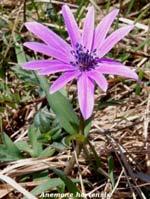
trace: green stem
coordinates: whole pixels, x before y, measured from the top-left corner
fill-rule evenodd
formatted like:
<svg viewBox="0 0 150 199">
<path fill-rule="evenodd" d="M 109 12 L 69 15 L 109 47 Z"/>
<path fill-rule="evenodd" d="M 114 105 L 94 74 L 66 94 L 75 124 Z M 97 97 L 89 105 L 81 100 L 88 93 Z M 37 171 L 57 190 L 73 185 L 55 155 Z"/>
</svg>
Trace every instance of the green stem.
<svg viewBox="0 0 150 199">
<path fill-rule="evenodd" d="M 87 141 L 88 143 L 92 152 L 96 162 L 96 166 L 99 167 L 100 167 L 101 163 L 100 159 L 94 147 L 88 139 Z"/>
<path fill-rule="evenodd" d="M 70 174 L 76 162 L 76 155 L 78 158 L 82 150 L 84 143 L 79 141 L 76 141 L 76 146 L 73 154 L 72 155 L 71 159 L 69 160 L 66 167 L 64 171 L 65 174 L 68 175 Z M 84 132 L 84 128 L 85 126 L 83 117 L 81 115 L 80 119 L 79 134 L 82 134 L 83 136 Z"/>
<path fill-rule="evenodd" d="M 103 174 L 105 177 L 109 178 L 108 174 L 100 167 L 101 163 L 101 161 L 99 159 L 98 155 L 95 150 L 95 149 L 92 144 L 91 144 L 89 140 L 87 141 L 90 147 L 90 148 L 93 153 L 92 155 L 87 148 L 87 146 L 85 145 L 83 146 L 83 150 L 85 157 L 92 166 L 94 170 L 98 172 L 99 174 Z M 93 156 L 96 162 L 96 166 L 95 164 L 94 162 L 93 164 Z"/>
</svg>

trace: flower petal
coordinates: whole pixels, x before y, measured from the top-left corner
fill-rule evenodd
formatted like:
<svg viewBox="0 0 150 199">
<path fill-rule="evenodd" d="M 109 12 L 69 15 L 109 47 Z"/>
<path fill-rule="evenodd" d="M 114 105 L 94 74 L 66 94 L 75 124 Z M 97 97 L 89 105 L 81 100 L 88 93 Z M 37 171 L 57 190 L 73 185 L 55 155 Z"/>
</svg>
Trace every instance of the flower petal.
<svg viewBox="0 0 150 199">
<path fill-rule="evenodd" d="M 91 50 L 93 42 L 94 30 L 94 7 L 92 6 L 88 9 L 88 13 L 87 13 L 83 28 L 82 39 L 82 43 L 84 47 L 85 45 L 86 49 Z"/>
<path fill-rule="evenodd" d="M 80 31 L 73 15 L 70 9 L 67 5 L 64 5 L 62 8 L 62 12 L 66 27 L 71 41 L 72 46 L 75 47 L 77 43 L 79 43 L 81 39 L 80 32 Z"/>
<path fill-rule="evenodd" d="M 95 69 L 96 70 L 104 74 L 120 75 L 121 76 L 129 78 L 134 78 L 132 79 L 138 80 L 138 75 L 135 73 L 137 72 L 135 72 L 128 67 L 121 64 L 114 64 L 102 63 L 98 65 L 100 66 Z"/>
<path fill-rule="evenodd" d="M 66 85 L 64 84 L 66 84 L 73 79 L 79 75 L 79 72 L 78 71 L 75 71 L 71 72 L 66 72 L 62 75 L 54 82 L 50 88 L 50 93 L 52 94 L 59 90 L 60 89 Z"/>
<path fill-rule="evenodd" d="M 36 42 L 26 42 L 25 41 L 24 46 L 36 52 L 38 52 L 48 56 L 51 56 L 62 61 L 62 62 L 69 63 L 70 63 L 70 58 L 71 60 L 70 54 L 66 54 L 59 50 L 58 48 L 56 49 L 42 43 Z"/>
<path fill-rule="evenodd" d="M 114 32 L 104 40 L 101 46 L 98 50 L 98 56 L 101 57 L 102 57 L 110 51 L 116 43 L 117 43 L 123 38 L 132 30 L 134 26 L 132 25 L 128 25 L 130 26 L 126 26 L 119 29 Z"/>
<path fill-rule="evenodd" d="M 39 23 L 35 22 L 26 22 L 25 25 L 28 30 L 34 34 L 44 42 L 48 45 L 52 46 L 50 47 L 61 49 L 61 51 L 67 52 L 66 53 L 71 51 L 71 46 L 68 44 L 60 37 L 55 33 L 49 29 L 45 26 Z"/>
<path fill-rule="evenodd" d="M 89 71 L 88 74 L 89 78 L 93 79 L 104 92 L 106 91 L 108 87 L 108 83 L 106 79 L 103 74 L 98 71 L 92 70 L 93 71 Z"/>
<path fill-rule="evenodd" d="M 57 65 L 58 64 L 51 66 L 47 68 L 41 69 L 38 73 L 41 75 L 49 75 L 54 73 L 71 71 L 75 71 L 75 69 L 69 65 L 65 64 L 59 64 Z"/>
<path fill-rule="evenodd" d="M 77 85 L 78 89 L 78 97 L 80 109 L 83 116 L 85 120 L 89 118 L 92 114 L 93 109 L 94 105 L 94 82 L 90 79 L 88 77 L 86 73 L 84 72 L 83 72 L 78 79 Z"/>
<path fill-rule="evenodd" d="M 72 67 L 73 70 L 75 68 L 71 66 L 73 65 L 63 63 L 62 61 L 56 60 L 48 60 L 44 59 L 42 60 L 34 60 L 27 62 L 23 64 L 22 65 L 23 68 L 26 69 L 30 70 L 34 70 L 43 69 L 41 70 L 46 69 L 48 69 L 54 66 L 56 67 L 59 66 L 63 65 L 64 66 L 68 67 Z"/>
<path fill-rule="evenodd" d="M 46 68 L 50 66 L 54 66 L 53 65 L 61 63 L 62 65 L 62 62 L 58 60 L 47 60 L 43 59 L 45 60 L 33 60 L 22 64 L 22 68 L 29 70 L 36 70 Z"/>
<path fill-rule="evenodd" d="M 23 64 L 22 65 L 23 68 L 29 70 L 38 70 L 40 75 L 48 75 L 54 73 L 60 72 L 69 71 L 75 70 L 75 68 L 68 64 L 66 64 L 58 60 L 34 60 Z"/>
<path fill-rule="evenodd" d="M 99 59 L 97 59 L 97 62 L 101 63 L 114 64 L 122 64 L 120 62 L 109 58 L 103 57 Z"/>
<path fill-rule="evenodd" d="M 98 25 L 95 31 L 94 42 L 93 49 L 96 49 L 100 47 L 106 37 L 107 34 L 113 22 L 119 11 L 118 9 L 116 9 L 112 10 L 108 15 L 106 15 Z"/>
</svg>

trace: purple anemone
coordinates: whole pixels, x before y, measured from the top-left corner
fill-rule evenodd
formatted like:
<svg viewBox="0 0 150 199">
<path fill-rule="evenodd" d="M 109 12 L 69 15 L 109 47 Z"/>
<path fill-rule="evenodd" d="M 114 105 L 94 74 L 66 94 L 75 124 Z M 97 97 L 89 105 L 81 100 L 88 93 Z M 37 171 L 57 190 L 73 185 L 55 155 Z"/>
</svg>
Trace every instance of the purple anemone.
<svg viewBox="0 0 150 199">
<path fill-rule="evenodd" d="M 34 51 L 41 53 L 48 56 L 53 57 L 53 59 L 28 61 L 28 62 L 23 64 L 22 68 L 29 70 L 36 70 L 42 75 L 47 75 L 59 72 L 63 72 L 63 74 L 54 82 L 50 88 L 50 92 L 51 94 L 57 91 L 70 81 L 76 77 L 77 81 L 78 99 L 80 108 L 84 119 L 88 119 L 91 115 L 93 110 L 94 104 L 94 90 L 95 82 L 102 89 L 100 90 L 106 91 L 108 87 L 108 83 L 104 75 L 107 74 L 118 75 L 137 80 L 138 78 L 137 74 L 128 67 L 118 62 L 108 58 L 104 57 L 113 47 L 113 46 L 123 38 L 133 29 L 132 25 L 125 26 L 120 28 L 112 33 L 108 37 L 107 34 L 113 22 L 119 11 L 118 9 L 114 9 L 106 16 L 103 19 L 95 29 L 94 24 L 94 7 L 89 7 L 85 20 L 83 27 L 83 32 L 80 31 L 72 13 L 68 6 L 64 5 L 62 8 L 62 12 L 65 23 L 70 39 L 71 45 L 66 42 L 55 33 L 46 27 L 36 22 L 27 22 L 25 25 L 29 31 L 36 35 L 44 43 L 34 42 L 25 42 L 23 45 Z"/>
</svg>

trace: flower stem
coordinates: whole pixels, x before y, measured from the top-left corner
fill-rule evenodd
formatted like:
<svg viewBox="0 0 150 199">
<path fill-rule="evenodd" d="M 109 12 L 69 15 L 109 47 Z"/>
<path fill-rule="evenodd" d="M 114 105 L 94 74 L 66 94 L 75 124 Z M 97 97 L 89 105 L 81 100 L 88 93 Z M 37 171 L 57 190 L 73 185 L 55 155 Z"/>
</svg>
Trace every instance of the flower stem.
<svg viewBox="0 0 150 199">
<path fill-rule="evenodd" d="M 101 166 L 101 162 L 100 158 L 97 153 L 94 147 L 88 139 L 87 141 L 93 154 L 93 156 L 96 162 L 96 166 L 99 167 Z"/>
<path fill-rule="evenodd" d="M 76 160 L 75 156 L 79 157 L 80 154 L 82 150 L 83 146 L 83 142 L 76 140 L 76 146 L 71 158 L 68 162 L 66 167 L 64 171 L 65 174 L 68 175 L 70 174 L 76 162 Z M 80 132 L 78 133 L 83 135 L 84 133 L 84 128 L 85 126 L 83 117 L 81 115 L 80 120 L 79 131 Z"/>
</svg>

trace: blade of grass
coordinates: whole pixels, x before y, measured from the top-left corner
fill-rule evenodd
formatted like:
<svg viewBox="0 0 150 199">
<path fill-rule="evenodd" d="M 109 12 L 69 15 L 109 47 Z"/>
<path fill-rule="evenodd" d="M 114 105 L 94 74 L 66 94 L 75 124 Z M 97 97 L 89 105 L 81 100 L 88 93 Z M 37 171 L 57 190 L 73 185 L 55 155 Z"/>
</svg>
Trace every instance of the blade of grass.
<svg viewBox="0 0 150 199">
<path fill-rule="evenodd" d="M 127 17 L 129 13 L 130 13 L 133 6 L 135 2 L 135 0 L 131 0 L 129 4 L 127 12 L 126 11 L 126 15 Z"/>
</svg>

